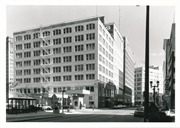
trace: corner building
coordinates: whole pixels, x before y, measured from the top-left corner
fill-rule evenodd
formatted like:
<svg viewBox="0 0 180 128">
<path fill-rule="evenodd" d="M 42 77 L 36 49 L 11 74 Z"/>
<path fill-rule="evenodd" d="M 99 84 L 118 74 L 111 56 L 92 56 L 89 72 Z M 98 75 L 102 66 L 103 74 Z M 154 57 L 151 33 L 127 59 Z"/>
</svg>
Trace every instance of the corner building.
<svg viewBox="0 0 180 128">
<path fill-rule="evenodd" d="M 123 66 L 123 39 L 121 36 L 114 23 L 108 23 L 103 15 L 102 17 L 96 17 L 61 23 L 20 31 L 13 33 L 15 41 L 14 44 L 14 75 L 15 81 L 20 82 L 16 88 L 17 96 L 32 95 L 37 98 L 39 103 L 50 105 L 53 103 L 52 95 L 55 94 L 58 100 L 57 103 L 62 103 L 62 90 L 65 90 L 63 100 L 63 105 L 67 105 L 71 104 L 78 107 L 82 104 L 90 107 L 95 106 L 95 108 L 105 107 L 109 107 L 115 102 L 114 99 L 115 95 L 119 93 L 119 88 L 123 88 L 122 80 Z"/>
</svg>

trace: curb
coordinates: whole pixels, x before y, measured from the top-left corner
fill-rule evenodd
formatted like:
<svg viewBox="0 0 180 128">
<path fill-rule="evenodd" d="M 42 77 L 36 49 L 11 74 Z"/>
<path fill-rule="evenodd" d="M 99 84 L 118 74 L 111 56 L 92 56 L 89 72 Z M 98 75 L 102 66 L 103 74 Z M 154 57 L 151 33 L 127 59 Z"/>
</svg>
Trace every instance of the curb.
<svg viewBox="0 0 180 128">
<path fill-rule="evenodd" d="M 55 114 L 53 115 L 44 115 L 32 116 L 18 117 L 19 118 L 16 117 L 6 118 L 6 122 L 21 122 L 26 121 L 39 119 L 43 119 L 55 117 L 63 117 L 64 114 Z"/>
</svg>

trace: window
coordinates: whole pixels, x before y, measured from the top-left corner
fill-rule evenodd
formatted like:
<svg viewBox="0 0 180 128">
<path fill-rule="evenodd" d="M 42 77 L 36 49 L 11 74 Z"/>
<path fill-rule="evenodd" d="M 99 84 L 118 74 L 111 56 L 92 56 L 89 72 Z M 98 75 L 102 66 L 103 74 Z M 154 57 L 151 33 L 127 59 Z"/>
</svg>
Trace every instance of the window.
<svg viewBox="0 0 180 128">
<path fill-rule="evenodd" d="M 53 62 L 54 64 L 57 63 L 61 63 L 61 57 L 55 57 L 57 58 L 53 58 Z"/>
<path fill-rule="evenodd" d="M 91 96 L 89 96 L 89 100 L 93 100 L 93 97 Z"/>
<path fill-rule="evenodd" d="M 57 29 L 53 31 L 53 35 L 60 35 L 61 33 L 61 29 Z"/>
<path fill-rule="evenodd" d="M 75 65 L 75 71 L 83 71 L 83 65 Z"/>
<path fill-rule="evenodd" d="M 33 78 L 34 83 L 40 83 L 40 77 L 36 77 L 38 78 Z"/>
<path fill-rule="evenodd" d="M 83 31 L 84 28 L 81 24 L 80 26 L 76 26 L 75 28 L 75 32 Z"/>
<path fill-rule="evenodd" d="M 37 42 L 33 42 L 34 48 L 36 48 L 40 47 L 40 43 L 42 42 L 38 41 Z"/>
<path fill-rule="evenodd" d="M 44 72 L 41 73 L 45 74 L 50 73 L 50 68 L 46 68 L 44 69 L 43 67 L 42 71 Z"/>
<path fill-rule="evenodd" d="M 61 38 L 56 38 L 58 39 L 53 39 L 53 45 L 57 45 L 61 44 Z"/>
<path fill-rule="evenodd" d="M 24 35 L 24 40 L 30 40 L 31 39 L 31 35 L 27 34 L 29 35 Z"/>
<path fill-rule="evenodd" d="M 90 86 L 90 91 L 93 92 L 94 92 L 94 86 Z"/>
<path fill-rule="evenodd" d="M 41 64 L 41 60 L 39 59 L 37 60 L 33 60 L 34 65 L 40 65 Z"/>
<path fill-rule="evenodd" d="M 43 53 L 43 55 L 47 55 L 51 54 L 50 49 L 47 49 L 42 51 Z"/>
<path fill-rule="evenodd" d="M 141 87 L 137 87 L 137 90 L 141 90 Z"/>
<path fill-rule="evenodd" d="M 87 30 L 95 29 L 95 24 L 93 23 L 89 24 L 87 24 L 86 27 Z"/>
<path fill-rule="evenodd" d="M 54 82 L 59 81 L 61 81 L 61 76 L 54 76 L 53 79 Z"/>
<path fill-rule="evenodd" d="M 71 76 L 63 76 L 63 80 L 66 81 L 71 81 Z"/>
<path fill-rule="evenodd" d="M 22 70 L 16 70 L 16 76 L 22 76 Z"/>
<path fill-rule="evenodd" d="M 71 43 L 72 41 L 72 37 L 65 37 L 63 38 L 64 42 L 65 43 Z"/>
<path fill-rule="evenodd" d="M 24 58 L 32 57 L 31 56 L 31 52 L 24 52 Z"/>
<path fill-rule="evenodd" d="M 86 74 L 86 80 L 91 80 L 95 79 L 95 75 L 93 74 Z"/>
<path fill-rule="evenodd" d="M 33 74 L 40 74 L 41 73 L 41 69 L 39 68 L 35 69 L 33 69 Z"/>
<path fill-rule="evenodd" d="M 46 77 L 44 78 L 43 76 L 42 80 L 43 78 L 43 82 L 50 82 L 50 77 Z"/>
<path fill-rule="evenodd" d="M 16 50 L 22 50 L 22 44 L 18 44 L 17 46 L 16 44 Z"/>
<path fill-rule="evenodd" d="M 69 27 L 65 28 L 64 29 L 64 34 L 69 33 L 73 32 L 71 31 L 73 30 Z"/>
<path fill-rule="evenodd" d="M 86 90 L 89 90 L 89 86 L 86 86 Z"/>
<path fill-rule="evenodd" d="M 50 46 L 50 40 L 46 40 L 48 41 L 43 41 L 43 46 Z"/>
<path fill-rule="evenodd" d="M 51 36 L 50 35 L 50 31 L 47 31 L 43 32 L 43 37 Z"/>
<path fill-rule="evenodd" d="M 57 88 L 53 88 L 53 91 L 56 92 L 57 92 Z"/>
<path fill-rule="evenodd" d="M 22 79 L 16 79 L 17 82 L 22 83 Z"/>
<path fill-rule="evenodd" d="M 72 46 L 67 46 L 69 47 L 63 47 L 63 52 L 65 53 L 72 52 L 71 47 Z"/>
<path fill-rule="evenodd" d="M 75 55 L 75 61 L 83 61 L 84 60 L 83 55 Z"/>
<path fill-rule="evenodd" d="M 45 61 L 43 58 L 42 62 L 43 60 L 43 64 L 50 64 L 50 58 L 47 58 Z"/>
<path fill-rule="evenodd" d="M 63 62 L 71 62 L 71 56 L 64 56 L 63 58 Z"/>
<path fill-rule="evenodd" d="M 28 43 L 24 44 L 24 49 L 30 49 L 31 47 L 31 43 Z"/>
<path fill-rule="evenodd" d="M 94 60 L 95 58 L 95 54 L 93 53 L 91 54 L 86 54 L 86 60 Z"/>
<path fill-rule="evenodd" d="M 34 33 L 33 36 L 34 40 L 35 39 L 40 37 L 40 33 Z"/>
<path fill-rule="evenodd" d="M 61 67 L 53 67 L 53 73 L 57 73 L 61 72 Z"/>
<path fill-rule="evenodd" d="M 27 60 L 29 61 L 24 61 L 24 67 L 27 66 L 31 66 L 31 60 Z"/>
<path fill-rule="evenodd" d="M 99 23 L 99 29 L 102 33 L 102 27 Z"/>
<path fill-rule="evenodd" d="M 95 44 L 93 43 L 89 44 L 86 44 L 86 50 L 94 50 L 95 48 Z"/>
<path fill-rule="evenodd" d="M 24 75 L 31 75 L 31 69 L 27 69 L 25 70 L 24 71 Z"/>
<path fill-rule="evenodd" d="M 18 61 L 20 62 L 16 62 L 16 67 L 22 67 L 22 61 Z"/>
<path fill-rule="evenodd" d="M 84 40 L 84 35 L 79 35 L 75 36 L 75 42 L 82 41 Z"/>
<path fill-rule="evenodd" d="M 71 72 L 72 70 L 71 71 L 71 66 L 63 66 L 63 72 Z"/>
<path fill-rule="evenodd" d="M 95 70 L 95 64 L 86 64 L 86 69 L 87 71 L 91 70 Z"/>
<path fill-rule="evenodd" d="M 75 47 L 75 51 L 83 51 L 83 47 L 84 49 L 83 45 L 76 45 Z"/>
<path fill-rule="evenodd" d="M 95 38 L 95 33 L 89 33 L 91 34 L 86 34 L 86 40 L 94 40 Z"/>
<path fill-rule="evenodd" d="M 24 78 L 24 83 L 31 83 L 31 78 Z"/>
<path fill-rule="evenodd" d="M 22 41 L 22 36 L 17 36 L 16 38 L 16 42 L 21 41 Z"/>
<path fill-rule="evenodd" d="M 40 50 L 36 50 L 38 51 L 33 51 L 35 57 L 36 56 L 40 56 L 41 53 Z"/>
<path fill-rule="evenodd" d="M 75 75 L 75 80 L 83 80 L 83 75 Z"/>
<path fill-rule="evenodd" d="M 53 54 L 60 54 L 61 52 L 61 47 L 57 47 L 59 48 L 53 48 Z"/>
</svg>

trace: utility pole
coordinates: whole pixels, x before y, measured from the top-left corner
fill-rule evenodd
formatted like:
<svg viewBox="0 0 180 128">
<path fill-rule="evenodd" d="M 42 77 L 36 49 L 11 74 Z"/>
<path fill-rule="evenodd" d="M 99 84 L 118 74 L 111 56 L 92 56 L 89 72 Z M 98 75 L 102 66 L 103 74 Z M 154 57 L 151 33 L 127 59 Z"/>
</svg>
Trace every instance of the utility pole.
<svg viewBox="0 0 180 128">
<path fill-rule="evenodd" d="M 146 40 L 145 45 L 146 43 L 145 48 L 145 106 L 144 115 L 145 113 L 144 117 L 144 121 L 145 123 L 148 118 L 148 114 L 149 100 L 149 5 L 147 5 L 146 8 Z"/>
</svg>

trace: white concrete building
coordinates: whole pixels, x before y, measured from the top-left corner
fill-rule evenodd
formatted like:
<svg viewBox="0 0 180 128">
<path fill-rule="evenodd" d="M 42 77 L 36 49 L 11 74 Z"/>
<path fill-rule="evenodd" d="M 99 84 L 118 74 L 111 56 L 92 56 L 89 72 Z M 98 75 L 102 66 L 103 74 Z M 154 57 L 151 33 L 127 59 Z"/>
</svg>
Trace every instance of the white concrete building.
<svg viewBox="0 0 180 128">
<path fill-rule="evenodd" d="M 143 66 L 141 67 L 136 67 L 135 69 L 134 84 L 134 88 L 135 94 L 134 92 L 135 98 L 135 103 L 138 104 L 143 104 L 144 98 L 143 93 L 145 90 L 145 67 Z M 161 67 L 157 67 L 151 66 L 149 68 L 149 102 L 153 102 L 153 88 L 151 88 L 150 83 L 151 80 L 153 82 L 153 86 L 157 86 L 157 85 L 157 81 L 159 81 L 159 94 L 162 94 L 163 92 L 163 72 Z M 156 88 L 155 92 L 158 92 L 157 87 Z"/>
<path fill-rule="evenodd" d="M 62 95 L 61 90 L 66 89 L 64 96 L 66 97 L 64 104 L 69 104 L 69 100 L 74 106 L 79 106 L 80 104 L 86 104 L 86 107 L 91 107 L 93 104 L 96 107 L 106 107 L 109 101 L 108 97 L 112 98 L 118 93 L 118 89 L 108 90 L 106 87 L 107 83 L 112 83 L 118 88 L 123 87 L 119 79 L 120 75 L 123 71 L 123 39 L 121 36 L 114 23 L 108 23 L 103 15 L 102 17 L 96 17 L 77 20 L 45 26 L 14 32 L 15 45 L 14 46 L 14 79 L 20 82 L 16 89 L 19 94 L 28 94 L 32 93 L 36 94 L 37 98 L 45 104 L 52 104 L 52 95 L 56 94 L 60 102 Z M 98 89 L 100 83 L 104 85 L 102 92 Z M 39 99 L 44 96 L 43 100 Z M 101 100 L 98 96 L 102 96 Z"/>
<path fill-rule="evenodd" d="M 7 99 L 13 96 L 12 93 L 13 89 L 12 91 L 10 87 L 13 83 L 14 79 L 14 74 L 13 67 L 14 63 L 13 56 L 13 38 L 9 37 L 7 37 L 6 40 L 6 102 L 7 100 Z"/>
</svg>

